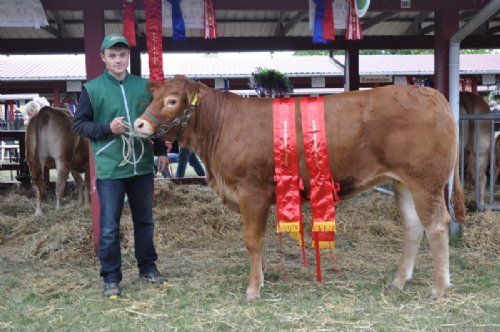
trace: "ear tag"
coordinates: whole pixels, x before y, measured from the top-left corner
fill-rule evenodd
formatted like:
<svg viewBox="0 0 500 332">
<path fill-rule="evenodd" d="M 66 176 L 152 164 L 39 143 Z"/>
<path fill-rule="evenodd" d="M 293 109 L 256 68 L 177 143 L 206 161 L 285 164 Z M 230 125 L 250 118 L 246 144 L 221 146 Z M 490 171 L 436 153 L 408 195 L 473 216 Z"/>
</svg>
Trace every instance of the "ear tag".
<svg viewBox="0 0 500 332">
<path fill-rule="evenodd" d="M 191 106 L 196 106 L 198 102 L 198 94 L 196 93 L 193 97 L 191 101 Z"/>
</svg>

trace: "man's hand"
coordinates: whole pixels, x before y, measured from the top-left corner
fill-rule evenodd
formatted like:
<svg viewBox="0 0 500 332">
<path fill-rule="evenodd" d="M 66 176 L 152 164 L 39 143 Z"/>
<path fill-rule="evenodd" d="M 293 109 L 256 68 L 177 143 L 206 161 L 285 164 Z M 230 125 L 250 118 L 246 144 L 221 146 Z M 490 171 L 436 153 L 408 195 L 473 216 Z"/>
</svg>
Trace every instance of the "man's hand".
<svg viewBox="0 0 500 332">
<path fill-rule="evenodd" d="M 112 120 L 110 124 L 110 128 L 113 133 L 113 134 L 117 135 L 121 134 L 125 131 L 125 127 L 123 121 L 124 117 L 117 117 Z"/>
<path fill-rule="evenodd" d="M 157 167 L 160 172 L 163 172 L 167 167 L 169 163 L 168 157 L 166 156 L 158 156 L 157 161 Z"/>
</svg>

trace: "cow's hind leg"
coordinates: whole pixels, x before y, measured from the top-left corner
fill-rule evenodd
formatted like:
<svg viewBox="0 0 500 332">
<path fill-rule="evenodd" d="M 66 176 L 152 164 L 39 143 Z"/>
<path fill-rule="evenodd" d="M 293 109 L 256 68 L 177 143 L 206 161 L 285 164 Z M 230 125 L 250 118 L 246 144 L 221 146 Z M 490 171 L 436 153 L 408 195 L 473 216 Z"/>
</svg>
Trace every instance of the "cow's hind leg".
<svg viewBox="0 0 500 332">
<path fill-rule="evenodd" d="M 44 180 L 43 177 L 43 165 L 38 165 L 38 167 L 31 167 L 30 169 L 33 188 L 35 192 L 36 202 L 35 212 L 35 216 L 41 216 L 43 213 L 41 206 L 41 201 L 43 189 Z"/>
<path fill-rule="evenodd" d="M 399 261 L 399 267 L 395 278 L 390 285 L 389 283 L 388 289 L 396 289 L 403 290 L 407 282 L 411 280 L 413 272 L 416 256 L 419 248 L 423 233 L 423 227 L 416 211 L 412 195 L 406 186 L 402 182 L 396 181 L 394 184 L 396 203 L 399 213 L 402 219 L 403 229 L 403 246 L 401 255 Z"/>
<path fill-rule="evenodd" d="M 57 174 L 56 185 L 56 209 L 60 209 L 64 192 L 65 187 L 69 172 L 69 166 L 65 165 L 59 161 L 56 161 Z"/>
<path fill-rule="evenodd" d="M 84 192 L 85 186 L 84 181 L 81 176 L 79 172 L 75 170 L 72 170 L 70 171 L 75 182 L 76 187 L 78 192 L 79 197 L 79 201 L 81 205 L 84 205 L 85 203 L 85 199 Z"/>
<path fill-rule="evenodd" d="M 238 195 L 240 211 L 242 215 L 244 224 L 244 241 L 250 256 L 250 265 L 249 284 L 246 295 L 247 301 L 253 301 L 260 298 L 260 289 L 264 281 L 262 259 L 263 252 L 262 252 L 267 223 L 267 219 L 270 206 L 270 200 L 265 193 L 259 190 L 253 191 L 241 187 L 238 191 Z"/>
<path fill-rule="evenodd" d="M 442 187 L 433 191 L 428 188 L 419 187 L 411 190 L 414 200 L 416 209 L 424 228 L 432 254 L 433 262 L 433 268 L 434 286 L 432 292 L 432 298 L 438 298 L 443 296 L 446 288 L 450 286 L 449 263 L 449 241 L 448 236 L 450 217 L 445 202 Z"/>
</svg>

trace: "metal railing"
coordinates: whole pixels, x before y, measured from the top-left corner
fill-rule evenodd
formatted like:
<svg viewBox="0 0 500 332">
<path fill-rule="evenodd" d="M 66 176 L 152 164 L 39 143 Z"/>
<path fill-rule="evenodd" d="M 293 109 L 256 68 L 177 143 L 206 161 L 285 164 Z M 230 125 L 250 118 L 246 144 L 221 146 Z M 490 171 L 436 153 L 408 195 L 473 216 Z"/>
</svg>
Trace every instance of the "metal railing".
<svg viewBox="0 0 500 332">
<path fill-rule="evenodd" d="M 18 141 L 19 149 L 17 158 L 15 158 L 14 162 L 4 163 L 0 163 L 0 170 L 7 170 L 16 171 L 17 175 L 15 179 L 19 181 L 24 185 L 29 185 L 30 175 L 28 166 L 26 162 L 25 151 L 25 131 L 20 130 L 14 131 L 15 130 L 8 131 L 0 130 L 0 140 L 9 140 Z"/>
<path fill-rule="evenodd" d="M 465 139 L 464 141 L 465 126 L 468 125 L 468 121 L 472 121 L 473 123 L 474 162 L 476 166 L 474 169 L 474 199 L 478 210 L 489 210 L 500 211 L 500 203 L 495 202 L 495 179 L 494 175 L 495 161 L 495 125 L 500 124 L 500 113 L 491 113 L 482 115 L 460 114 L 460 133 L 459 137 L 460 159 L 460 176 L 461 182 L 463 185 L 465 176 L 464 172 L 465 168 Z M 489 198 L 488 203 L 484 203 L 480 202 L 480 170 L 479 166 L 480 148 L 479 134 L 480 128 L 480 121 L 489 121 L 489 167 L 488 171 L 489 177 Z M 469 133 L 469 139 L 473 136 Z M 468 167 L 472 167 L 472 165 L 468 165 Z M 486 195 L 486 187 L 485 189 L 485 197 Z"/>
</svg>

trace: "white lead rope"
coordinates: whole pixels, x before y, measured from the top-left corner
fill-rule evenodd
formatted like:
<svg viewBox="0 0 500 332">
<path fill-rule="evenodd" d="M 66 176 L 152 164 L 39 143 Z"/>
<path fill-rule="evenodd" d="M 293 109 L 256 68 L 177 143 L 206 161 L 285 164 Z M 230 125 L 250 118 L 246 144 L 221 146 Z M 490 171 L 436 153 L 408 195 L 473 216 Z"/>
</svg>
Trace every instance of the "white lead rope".
<svg viewBox="0 0 500 332">
<path fill-rule="evenodd" d="M 141 140 L 142 136 L 135 133 L 132 126 L 127 122 L 123 121 L 125 128 L 125 132 L 120 135 L 123 143 L 122 147 L 122 151 L 123 161 L 117 166 L 122 167 L 128 164 L 135 165 L 139 163 L 143 156 L 144 152 L 144 143 L 142 139 Z M 136 141 L 139 141 L 141 145 L 141 152 L 139 157 L 133 160 L 133 149 L 132 147 L 134 138 L 140 138 Z"/>
</svg>

